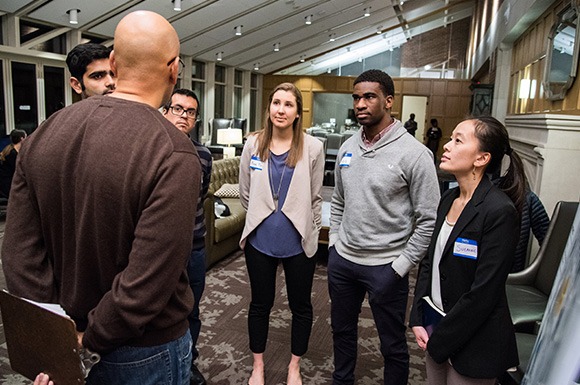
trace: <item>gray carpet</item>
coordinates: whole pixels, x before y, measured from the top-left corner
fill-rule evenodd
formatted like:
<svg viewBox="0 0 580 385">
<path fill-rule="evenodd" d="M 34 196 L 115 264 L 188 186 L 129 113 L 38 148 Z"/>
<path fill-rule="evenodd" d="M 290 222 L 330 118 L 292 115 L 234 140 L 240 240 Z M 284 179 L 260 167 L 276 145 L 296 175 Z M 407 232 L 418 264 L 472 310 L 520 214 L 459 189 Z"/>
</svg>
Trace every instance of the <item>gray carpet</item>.
<svg viewBox="0 0 580 385">
<path fill-rule="evenodd" d="M 206 288 L 201 305 L 202 330 L 198 345 L 200 355 L 197 364 L 208 380 L 208 384 L 246 384 L 251 370 L 252 361 L 247 338 L 247 310 L 249 302 L 249 285 L 242 253 L 238 252 L 225 259 L 208 271 Z M 332 339 L 329 321 L 329 303 L 325 264 L 319 263 L 316 270 L 312 297 L 315 311 L 315 317 L 309 351 L 302 359 L 302 371 L 305 384 L 330 384 L 332 365 Z M 290 325 L 291 315 L 287 305 L 287 300 L 282 270 L 279 269 L 277 300 L 271 315 L 269 341 L 265 355 L 267 384 L 284 384 L 286 377 L 286 367 L 290 358 Z M 360 316 L 359 329 L 359 354 L 356 373 L 357 384 L 372 385 L 382 384 L 382 361 L 378 347 L 379 343 L 370 309 L 366 300 Z M 4 338 L 4 330 L 0 322 L 0 384 L 13 385 L 30 384 L 30 381 L 15 373 L 10 368 Z M 425 385 L 425 372 L 422 352 L 418 348 L 410 331 L 408 337 L 411 359 L 410 385 Z M 4 277 L 0 273 L 0 289 L 5 287 Z M 2 235 L 4 224 L 2 220 L 0 227 Z"/>
</svg>

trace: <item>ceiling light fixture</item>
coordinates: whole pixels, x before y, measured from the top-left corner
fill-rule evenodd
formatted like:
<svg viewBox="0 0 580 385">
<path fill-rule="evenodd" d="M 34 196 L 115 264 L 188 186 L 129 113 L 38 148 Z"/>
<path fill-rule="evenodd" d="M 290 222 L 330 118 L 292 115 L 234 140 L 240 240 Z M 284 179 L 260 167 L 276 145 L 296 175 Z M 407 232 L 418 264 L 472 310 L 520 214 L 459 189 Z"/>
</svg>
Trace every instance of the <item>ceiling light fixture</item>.
<svg viewBox="0 0 580 385">
<path fill-rule="evenodd" d="M 330 34 L 329 36 L 329 40 L 330 42 L 334 42 L 336 39 L 336 34 Z"/>
<path fill-rule="evenodd" d="M 235 35 L 237 36 L 241 36 L 242 34 L 242 28 L 243 26 L 241 25 L 239 25 L 235 27 Z"/>
<path fill-rule="evenodd" d="M 309 15 L 305 17 L 305 24 L 307 25 L 311 25 L 312 23 L 312 16 L 314 15 Z"/>
<path fill-rule="evenodd" d="M 74 25 L 78 24 L 78 13 L 81 11 L 78 9 L 71 9 L 66 12 L 69 16 L 69 23 Z"/>
<path fill-rule="evenodd" d="M 221 52 L 216 53 L 216 60 L 218 61 L 222 61 L 223 57 L 223 51 Z"/>
<path fill-rule="evenodd" d="M 278 52 L 280 49 L 280 43 L 275 43 L 274 46 L 274 52 Z"/>
<path fill-rule="evenodd" d="M 366 7 L 368 8 L 364 8 L 364 17 L 369 17 L 371 13 L 370 12 L 371 7 Z"/>
<path fill-rule="evenodd" d="M 303 55 L 300 56 L 300 61 L 301 63 L 305 62 L 305 56 Z"/>
<path fill-rule="evenodd" d="M 259 69 L 259 62 L 254 64 L 254 68 L 252 68 L 256 71 L 260 70 Z"/>
<path fill-rule="evenodd" d="M 181 0 L 173 0 L 174 4 L 174 11 L 179 11 L 183 10 L 181 8 Z"/>
<path fill-rule="evenodd" d="M 378 26 L 376 32 L 376 34 L 380 35 L 382 32 L 382 26 Z"/>
</svg>

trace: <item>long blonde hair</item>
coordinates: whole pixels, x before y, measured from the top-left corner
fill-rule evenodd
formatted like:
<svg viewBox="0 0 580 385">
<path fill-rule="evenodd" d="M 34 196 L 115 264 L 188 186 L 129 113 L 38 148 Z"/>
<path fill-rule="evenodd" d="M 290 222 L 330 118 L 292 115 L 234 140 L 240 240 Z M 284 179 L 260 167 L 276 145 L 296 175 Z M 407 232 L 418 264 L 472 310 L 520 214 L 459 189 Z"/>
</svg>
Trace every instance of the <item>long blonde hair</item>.
<svg viewBox="0 0 580 385">
<path fill-rule="evenodd" d="M 293 94 L 296 100 L 298 117 L 293 121 L 293 133 L 291 147 L 288 156 L 285 163 L 293 168 L 302 157 L 303 150 L 304 134 L 302 128 L 303 102 L 301 93 L 295 85 L 291 83 L 282 83 L 275 87 L 269 96 L 268 105 L 265 112 L 263 129 L 257 133 L 258 137 L 258 155 L 263 162 L 269 158 L 269 148 L 272 140 L 273 128 L 273 124 L 270 118 L 270 107 L 274 94 L 280 90 L 289 92 Z"/>
</svg>

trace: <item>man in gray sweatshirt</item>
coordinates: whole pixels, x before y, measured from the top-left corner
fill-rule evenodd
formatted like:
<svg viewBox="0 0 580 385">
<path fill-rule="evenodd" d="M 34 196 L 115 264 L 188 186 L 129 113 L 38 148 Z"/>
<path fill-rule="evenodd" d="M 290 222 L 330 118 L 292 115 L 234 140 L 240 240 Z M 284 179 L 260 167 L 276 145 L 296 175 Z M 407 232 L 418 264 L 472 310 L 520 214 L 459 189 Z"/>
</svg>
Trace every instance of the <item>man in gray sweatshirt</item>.
<svg viewBox="0 0 580 385">
<path fill-rule="evenodd" d="M 331 324 L 333 333 L 335 370 L 333 374 L 333 384 L 355 384 L 354 373 L 357 354 L 357 335 L 358 319 L 364 297 L 368 293 L 370 305 L 379 335 L 384 363 L 384 384 L 406 385 L 409 372 L 409 357 L 405 334 L 405 317 L 408 292 L 408 273 L 425 255 L 435 223 L 436 211 L 440 197 L 438 181 L 432 155 L 428 149 L 407 133 L 401 122 L 393 118 L 390 113 L 394 96 L 394 83 L 389 75 L 379 70 L 370 70 L 361 74 L 354 82 L 353 105 L 361 130 L 346 141 L 339 150 L 335 171 L 336 185 L 332 196 L 329 244 L 328 279 L 331 302 Z"/>
</svg>

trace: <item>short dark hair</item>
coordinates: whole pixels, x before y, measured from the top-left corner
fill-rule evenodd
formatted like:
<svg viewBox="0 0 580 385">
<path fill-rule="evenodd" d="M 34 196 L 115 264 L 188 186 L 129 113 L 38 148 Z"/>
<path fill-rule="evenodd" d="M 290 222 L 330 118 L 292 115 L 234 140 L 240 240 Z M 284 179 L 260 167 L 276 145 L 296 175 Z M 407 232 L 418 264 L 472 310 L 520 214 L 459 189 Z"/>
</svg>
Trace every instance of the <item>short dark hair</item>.
<svg viewBox="0 0 580 385">
<path fill-rule="evenodd" d="M 430 121 L 431 124 L 435 126 L 436 125 L 438 125 L 438 120 L 436 118 L 432 118 Z"/>
<path fill-rule="evenodd" d="M 353 85 L 363 82 L 374 82 L 379 83 L 380 87 L 383 92 L 385 96 L 394 96 L 395 92 L 394 83 L 391 77 L 386 73 L 380 70 L 375 69 L 371 69 L 364 72 L 358 76 L 355 80 Z"/>
<path fill-rule="evenodd" d="M 172 100 L 172 96 L 176 94 L 182 95 L 193 98 L 197 103 L 198 107 L 197 108 L 197 118 L 199 115 L 199 111 L 201 107 L 201 105 L 199 100 L 196 94 L 192 90 L 186 89 L 180 88 L 182 89 L 176 89 L 172 92 L 171 96 L 168 101 L 167 101 L 163 107 L 164 111 L 168 111 L 171 106 Z"/>
<path fill-rule="evenodd" d="M 26 138 L 27 134 L 26 131 L 25 131 L 21 129 L 14 129 L 10 134 L 10 139 L 12 144 L 16 144 L 20 142 L 22 139 Z"/>
<path fill-rule="evenodd" d="M 103 45 L 94 43 L 86 43 L 84 44 L 80 44 L 74 47 L 68 54 L 66 60 L 67 66 L 71 75 L 82 83 L 82 79 L 87 69 L 87 66 L 96 60 L 103 59 L 108 59 L 112 49 Z"/>
</svg>

